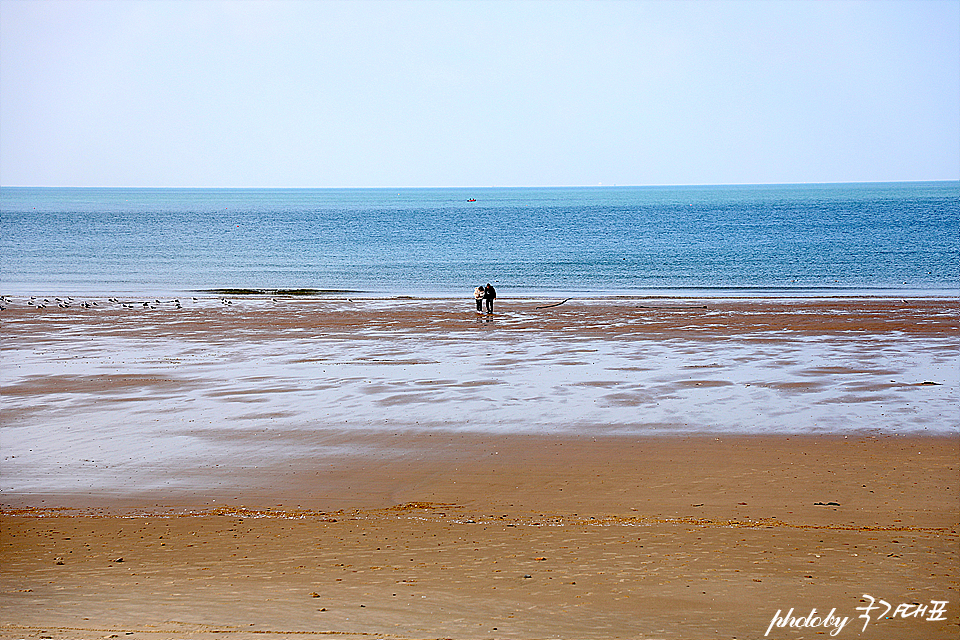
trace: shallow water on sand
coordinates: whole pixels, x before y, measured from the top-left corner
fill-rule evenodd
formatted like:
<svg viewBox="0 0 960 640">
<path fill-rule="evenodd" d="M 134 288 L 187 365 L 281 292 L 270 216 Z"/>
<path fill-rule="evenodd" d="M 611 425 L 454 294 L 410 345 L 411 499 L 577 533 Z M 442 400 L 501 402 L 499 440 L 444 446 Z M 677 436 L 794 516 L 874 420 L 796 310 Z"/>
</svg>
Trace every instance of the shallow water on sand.
<svg viewBox="0 0 960 640">
<path fill-rule="evenodd" d="M 538 433 L 590 436 L 688 434 L 956 434 L 960 360 L 955 337 L 836 332 L 827 336 L 788 332 L 735 334 L 610 337 L 581 330 L 531 328 L 524 310 L 465 319 L 457 330 L 432 331 L 428 312 L 417 326 L 388 320 L 335 332 L 294 325 L 253 332 L 199 330 L 189 319 L 217 312 L 224 302 L 211 298 L 194 302 L 187 316 L 141 314 L 131 323 L 48 315 L 51 329 L 6 342 L 3 358 L 3 492 L 168 490 L 197 483 L 197 469 L 204 469 L 208 483 L 230 483 L 228 469 L 274 465 L 286 460 L 352 455 L 403 455 L 376 447 L 376 434 L 435 430 L 498 434 Z M 233 313 L 261 313 L 271 304 L 263 298 L 234 302 Z M 361 302 L 366 310 L 424 303 L 391 300 Z M 345 299 L 322 307 L 328 315 L 358 306 Z"/>
</svg>

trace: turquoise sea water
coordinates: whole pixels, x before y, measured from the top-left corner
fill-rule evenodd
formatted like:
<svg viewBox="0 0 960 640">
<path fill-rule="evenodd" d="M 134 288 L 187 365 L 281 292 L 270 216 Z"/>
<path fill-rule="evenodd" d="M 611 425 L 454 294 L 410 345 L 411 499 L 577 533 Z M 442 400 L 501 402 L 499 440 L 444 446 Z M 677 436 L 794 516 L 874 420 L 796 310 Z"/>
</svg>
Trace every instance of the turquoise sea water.
<svg viewBox="0 0 960 640">
<path fill-rule="evenodd" d="M 363 292 L 375 295 L 470 296 L 475 285 L 493 281 L 502 296 L 653 294 L 723 295 L 841 293 L 956 294 L 960 280 L 960 182 L 802 185 L 551 188 L 321 189 L 1 188 L 0 193 L 0 262 L 3 294 L 173 294 L 216 289 L 308 289 Z"/>
</svg>

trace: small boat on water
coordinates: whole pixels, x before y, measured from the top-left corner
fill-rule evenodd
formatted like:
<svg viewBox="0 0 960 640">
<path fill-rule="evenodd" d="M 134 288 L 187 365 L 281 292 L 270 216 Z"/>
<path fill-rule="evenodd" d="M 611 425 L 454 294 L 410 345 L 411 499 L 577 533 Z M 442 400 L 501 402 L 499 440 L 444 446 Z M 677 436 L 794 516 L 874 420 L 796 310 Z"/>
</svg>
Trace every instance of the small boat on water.
<svg viewBox="0 0 960 640">
<path fill-rule="evenodd" d="M 476 199 L 474 198 L 472 198 L 467 200 L 469 202 L 476 202 Z"/>
</svg>

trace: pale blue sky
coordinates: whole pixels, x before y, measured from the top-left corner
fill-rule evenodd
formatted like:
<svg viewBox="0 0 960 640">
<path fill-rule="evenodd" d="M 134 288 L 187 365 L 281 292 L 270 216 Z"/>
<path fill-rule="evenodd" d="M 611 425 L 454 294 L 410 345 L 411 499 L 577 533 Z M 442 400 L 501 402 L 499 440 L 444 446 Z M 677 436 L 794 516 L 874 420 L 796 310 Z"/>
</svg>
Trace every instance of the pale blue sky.
<svg viewBox="0 0 960 640">
<path fill-rule="evenodd" d="M 960 175 L 960 0 L 839 2 L 787 1 L 452 2 L 174 1 L 0 0 L 0 184 L 70 186 L 427 186 L 780 183 L 959 179 Z"/>
</svg>

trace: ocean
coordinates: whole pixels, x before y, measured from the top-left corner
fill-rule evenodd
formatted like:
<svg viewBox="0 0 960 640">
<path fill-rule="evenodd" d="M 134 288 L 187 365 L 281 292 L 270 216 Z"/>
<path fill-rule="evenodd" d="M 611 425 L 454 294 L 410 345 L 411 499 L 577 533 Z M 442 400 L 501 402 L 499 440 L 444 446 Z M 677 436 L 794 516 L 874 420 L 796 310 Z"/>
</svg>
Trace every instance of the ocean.
<svg viewBox="0 0 960 640">
<path fill-rule="evenodd" d="M 543 188 L 193 189 L 169 188 L 0 188 L 0 286 L 4 295 L 185 295 L 192 292 L 300 290 L 319 295 L 345 293 L 377 296 L 470 297 L 476 284 L 495 283 L 500 296 L 687 295 L 821 295 L 825 294 L 956 295 L 960 287 L 960 182 L 720 186 Z"/>
</svg>

